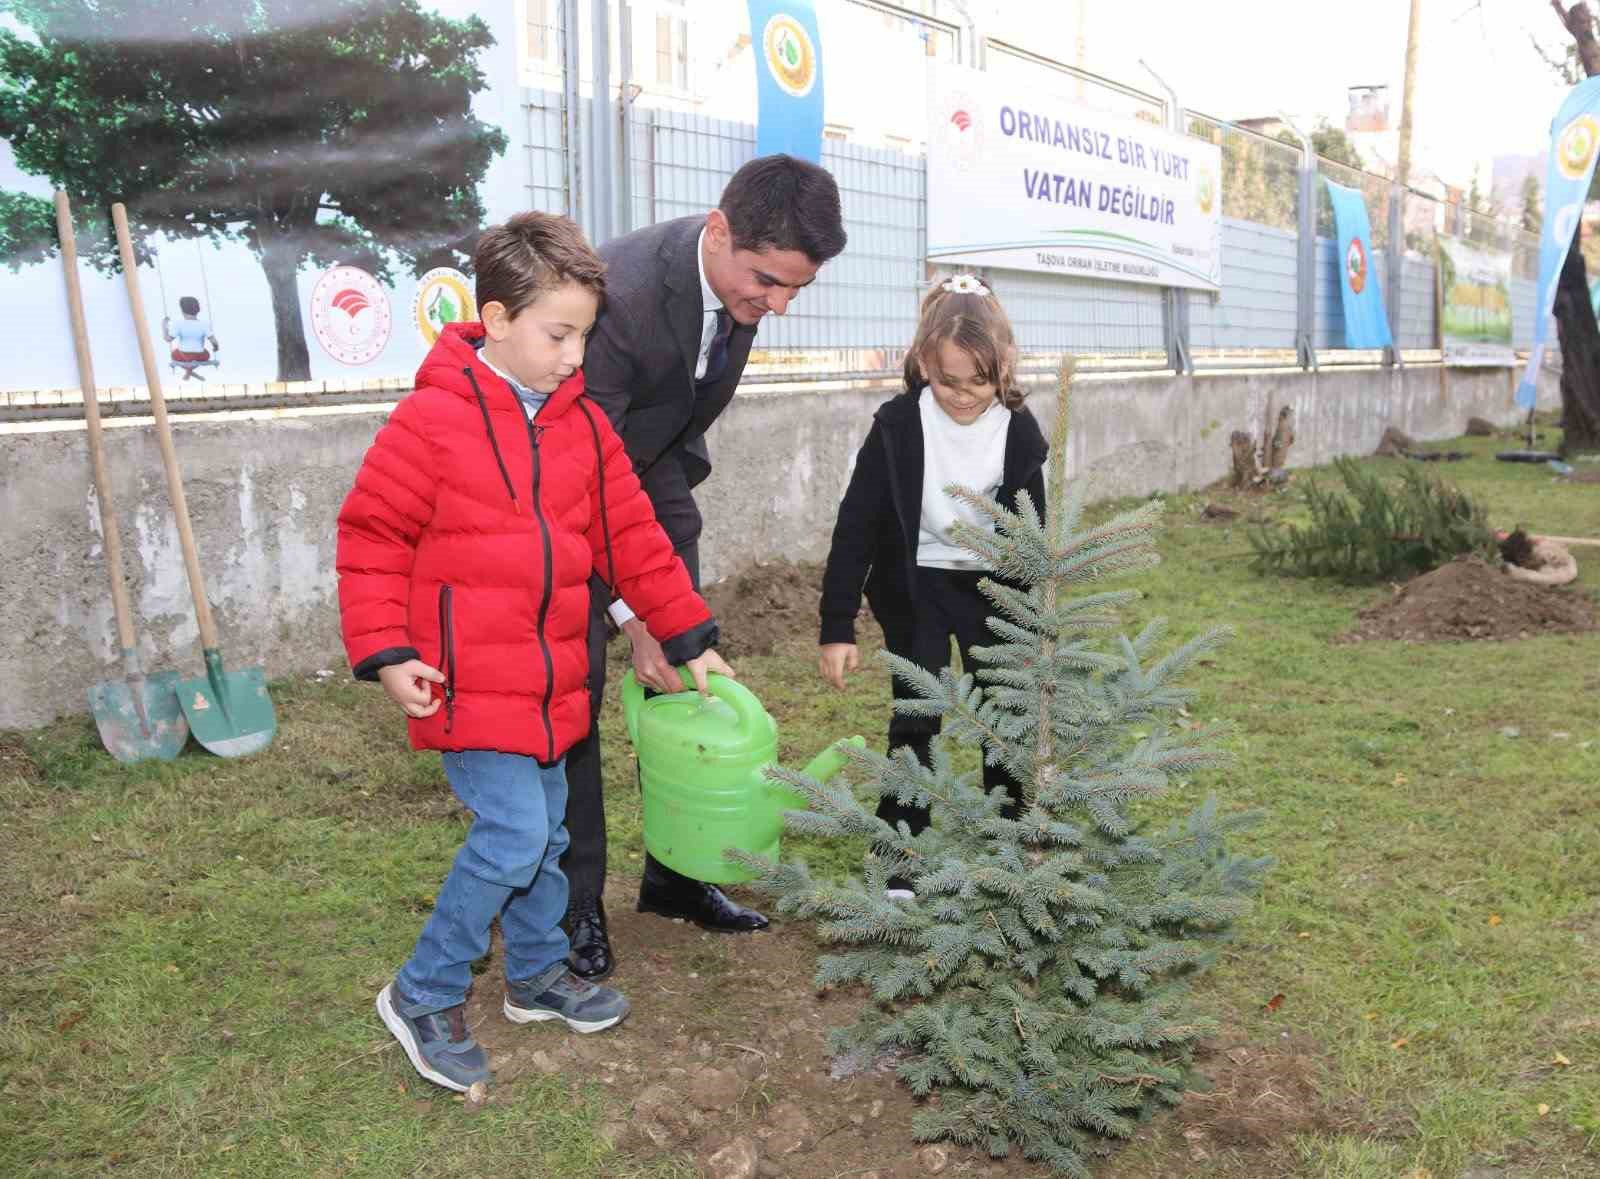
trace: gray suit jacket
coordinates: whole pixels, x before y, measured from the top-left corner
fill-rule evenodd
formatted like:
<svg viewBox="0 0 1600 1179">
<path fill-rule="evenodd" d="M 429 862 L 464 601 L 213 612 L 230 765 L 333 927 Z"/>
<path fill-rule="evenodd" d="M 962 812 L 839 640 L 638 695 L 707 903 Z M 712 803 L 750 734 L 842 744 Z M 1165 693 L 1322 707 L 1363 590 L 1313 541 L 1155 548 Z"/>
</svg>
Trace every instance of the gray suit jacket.
<svg viewBox="0 0 1600 1179">
<path fill-rule="evenodd" d="M 675 544 L 681 545 L 695 536 L 673 534 L 675 513 L 660 511 L 668 500 L 683 500 L 712 470 L 704 433 L 731 399 L 742 377 L 756 328 L 735 323 L 729 340 L 727 367 L 718 382 L 697 394 L 693 377 L 704 322 L 696 244 L 706 217 L 690 216 L 643 228 L 606 243 L 598 249 L 607 266 L 607 299 L 588 344 L 583 365 L 587 394 L 607 412 Z"/>
</svg>

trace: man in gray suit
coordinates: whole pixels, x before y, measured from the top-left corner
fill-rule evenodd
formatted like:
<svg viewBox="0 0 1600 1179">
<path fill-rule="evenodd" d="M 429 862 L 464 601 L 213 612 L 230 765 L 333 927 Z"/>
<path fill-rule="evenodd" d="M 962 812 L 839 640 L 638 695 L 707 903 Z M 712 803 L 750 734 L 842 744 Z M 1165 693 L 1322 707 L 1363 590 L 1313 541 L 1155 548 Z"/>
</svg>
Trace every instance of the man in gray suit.
<svg viewBox="0 0 1600 1179">
<path fill-rule="evenodd" d="M 712 469 L 704 433 L 731 400 L 739 384 L 760 320 L 769 313 L 783 315 L 793 299 L 845 245 L 838 190 L 831 175 L 812 164 L 783 154 L 754 159 L 732 176 L 715 208 L 705 215 L 681 218 L 634 231 L 599 247 L 607 268 L 607 297 L 584 357 L 586 388 L 617 429 L 659 519 L 698 588 L 698 544 L 702 520 L 691 491 Z M 591 587 L 590 678 L 594 724 L 588 737 L 567 754 L 569 851 L 561 863 L 570 883 L 567 927 L 572 943 L 571 968 L 585 978 L 601 979 L 614 968 L 602 901 L 606 860 L 598 720 L 605 682 L 606 613 L 631 640 L 633 666 L 641 684 L 660 691 L 681 691 L 679 676 L 641 622 L 597 580 Z M 731 900 L 713 885 L 686 878 L 647 855 L 638 908 L 726 932 L 747 932 L 767 926 L 766 917 Z"/>
</svg>

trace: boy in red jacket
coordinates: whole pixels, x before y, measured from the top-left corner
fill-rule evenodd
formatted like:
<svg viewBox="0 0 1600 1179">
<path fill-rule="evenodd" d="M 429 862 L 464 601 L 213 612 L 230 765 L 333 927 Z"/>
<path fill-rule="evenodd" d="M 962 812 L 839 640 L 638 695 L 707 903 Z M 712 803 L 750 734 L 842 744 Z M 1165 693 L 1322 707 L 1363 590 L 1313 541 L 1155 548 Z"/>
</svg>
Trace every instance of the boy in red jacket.
<svg viewBox="0 0 1600 1179">
<path fill-rule="evenodd" d="M 338 518 L 337 566 L 344 641 L 357 679 L 377 680 L 407 715 L 412 747 L 442 750 L 448 783 L 475 819 L 410 958 L 377 999 L 377 1010 L 422 1077 L 460 1092 L 490 1077 L 488 1057 L 466 1030 L 463 1008 L 473 962 L 488 952 L 490 924 L 499 917 L 505 942 L 506 1017 L 516 1023 L 559 1019 L 578 1032 L 602 1031 L 625 1018 L 629 1004 L 617 991 L 581 980 L 567 969 L 568 940 L 560 925 L 568 899 L 559 861 L 567 846 L 565 754 L 590 728 L 586 641 L 590 574 L 598 571 L 644 620 L 672 662 L 687 665 L 703 692 L 707 671 L 732 674 L 713 649 L 718 629 L 659 525 L 607 416 L 585 398 L 579 365 L 604 292 L 604 265 L 569 218 L 528 212 L 482 234 L 474 256 L 480 323 L 448 325 L 418 372 L 415 392 L 398 404 L 368 452 Z"/>
</svg>

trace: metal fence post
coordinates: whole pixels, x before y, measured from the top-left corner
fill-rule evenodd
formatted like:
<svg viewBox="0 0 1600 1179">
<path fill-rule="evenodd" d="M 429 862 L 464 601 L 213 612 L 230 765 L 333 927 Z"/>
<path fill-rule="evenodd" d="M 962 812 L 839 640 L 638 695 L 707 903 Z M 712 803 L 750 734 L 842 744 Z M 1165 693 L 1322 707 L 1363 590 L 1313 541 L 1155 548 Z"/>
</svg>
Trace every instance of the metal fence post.
<svg viewBox="0 0 1600 1179">
<path fill-rule="evenodd" d="M 632 6 L 629 0 L 619 0 L 619 20 L 618 35 L 619 53 L 620 131 L 621 165 L 619 176 L 620 204 L 619 232 L 626 233 L 633 229 L 633 184 L 634 136 L 632 105 L 636 95 L 633 84 L 632 25 Z"/>
<path fill-rule="evenodd" d="M 564 117 L 563 144 L 566 168 L 567 202 L 566 214 L 576 220 L 581 220 L 581 205 L 582 179 L 579 162 L 579 129 L 580 73 L 578 26 L 578 0 L 562 0 L 560 14 L 563 61 L 563 113 Z"/>
<path fill-rule="evenodd" d="M 1404 291 L 1403 274 L 1405 252 L 1403 211 L 1406 189 L 1398 183 L 1391 186 L 1388 222 L 1388 268 L 1386 296 L 1388 300 L 1387 313 L 1393 344 L 1385 350 L 1384 363 L 1390 367 L 1397 365 L 1403 369 L 1404 365 L 1400 344 L 1400 306 Z"/>
<path fill-rule="evenodd" d="M 1297 361 L 1302 369 L 1317 370 L 1314 336 L 1316 287 L 1315 280 L 1316 246 L 1316 155 L 1308 139 L 1286 116 L 1283 123 L 1300 141 L 1302 153 L 1298 179 L 1297 224 L 1296 345 Z"/>
<path fill-rule="evenodd" d="M 1165 288 L 1162 307 L 1163 317 L 1163 333 L 1168 365 L 1177 375 L 1192 374 L 1194 370 L 1190 348 L 1189 331 L 1190 322 L 1188 292 L 1181 288 L 1169 286 Z M 1183 132 L 1183 110 L 1172 87 L 1141 58 L 1139 63 L 1167 92 L 1167 124 L 1170 131 L 1181 136 Z"/>
<path fill-rule="evenodd" d="M 587 233 L 592 243 L 598 246 L 613 236 L 613 115 L 610 90 L 610 0 L 591 0 L 593 76 L 592 112 L 589 125 L 591 218 Z"/>
</svg>

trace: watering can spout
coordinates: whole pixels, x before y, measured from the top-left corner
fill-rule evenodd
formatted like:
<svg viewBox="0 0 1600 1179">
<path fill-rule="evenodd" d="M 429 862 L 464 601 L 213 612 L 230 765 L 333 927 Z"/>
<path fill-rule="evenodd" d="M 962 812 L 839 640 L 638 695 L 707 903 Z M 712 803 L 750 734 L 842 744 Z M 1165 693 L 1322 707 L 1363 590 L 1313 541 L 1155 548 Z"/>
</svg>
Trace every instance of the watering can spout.
<svg viewBox="0 0 1600 1179">
<path fill-rule="evenodd" d="M 846 750 L 851 747 L 865 748 L 865 739 L 860 735 L 838 741 L 826 748 L 804 767 L 802 773 L 820 782 L 826 782 L 844 767 L 847 757 Z"/>
</svg>

